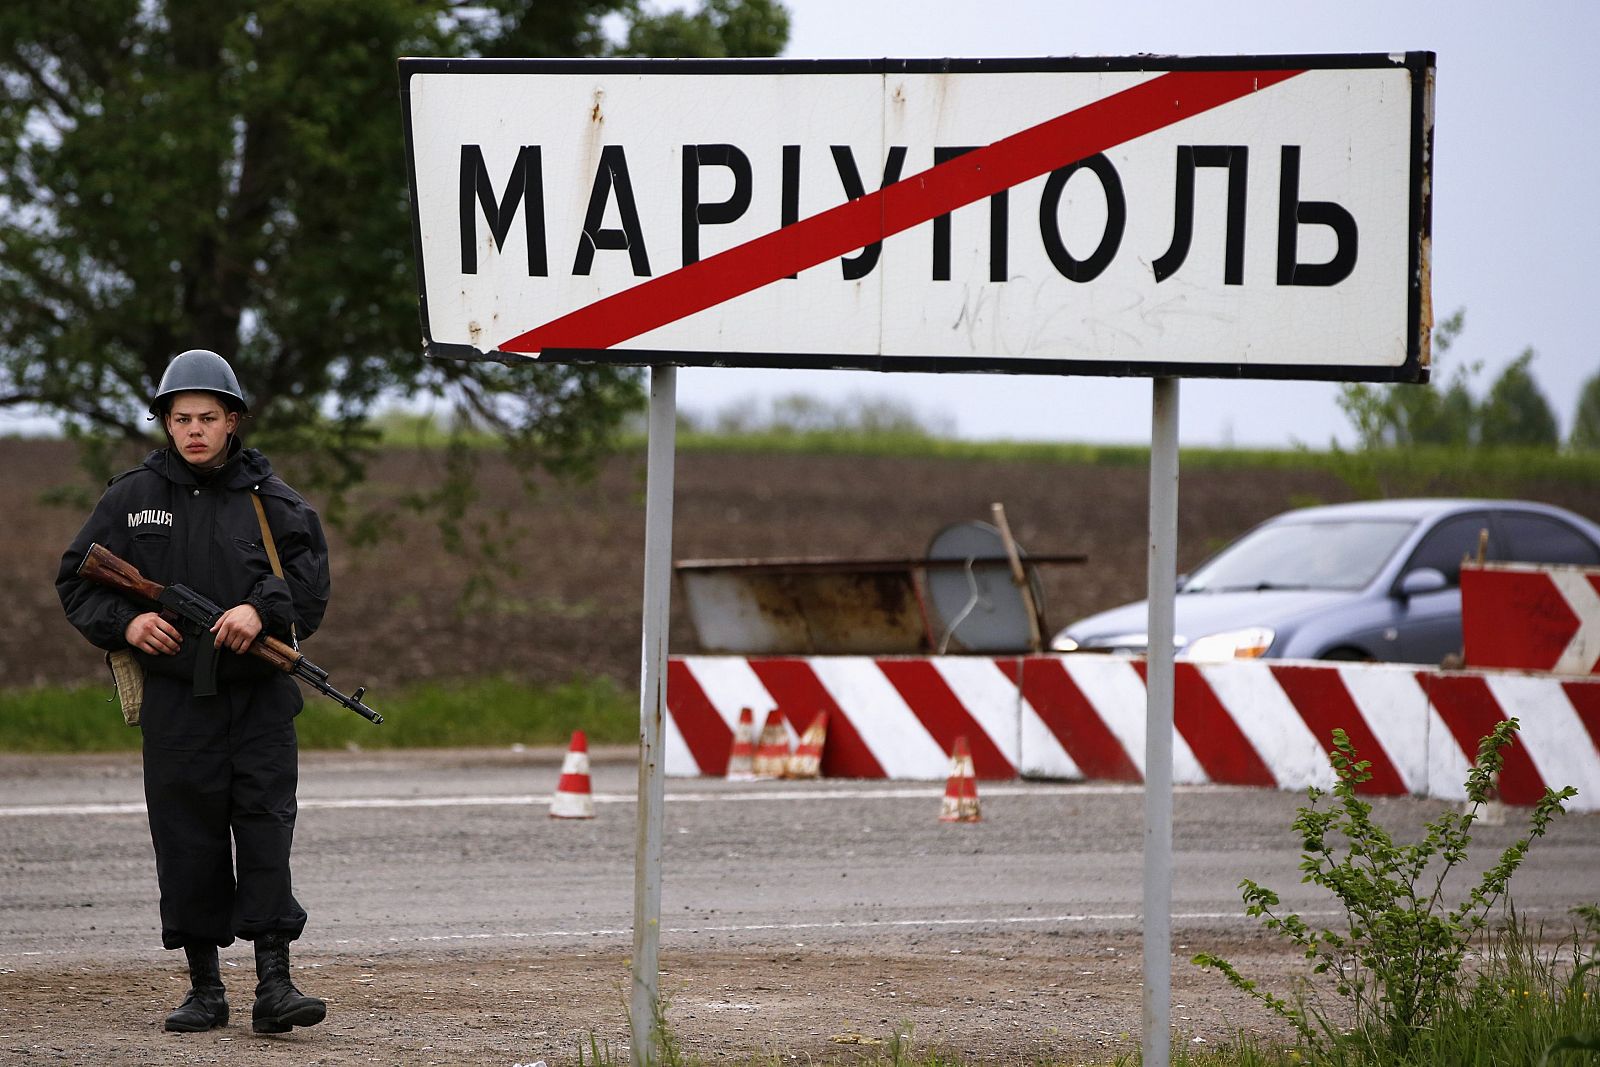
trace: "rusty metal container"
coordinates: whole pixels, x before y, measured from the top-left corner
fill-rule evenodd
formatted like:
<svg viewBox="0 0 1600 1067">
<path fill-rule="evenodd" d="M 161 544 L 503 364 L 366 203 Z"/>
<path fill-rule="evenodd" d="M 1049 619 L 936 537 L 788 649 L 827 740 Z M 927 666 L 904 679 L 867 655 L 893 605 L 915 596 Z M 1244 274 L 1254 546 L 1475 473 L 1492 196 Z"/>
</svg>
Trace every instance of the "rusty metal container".
<svg viewBox="0 0 1600 1067">
<path fill-rule="evenodd" d="M 749 654 L 872 654 L 917 653 L 928 648 L 927 626 L 915 578 L 915 560 L 878 560 L 765 559 L 680 561 L 675 568 L 701 648 L 708 653 Z"/>
<path fill-rule="evenodd" d="M 973 566 L 973 561 L 920 558 L 888 559 L 773 558 L 679 561 L 674 567 L 701 650 L 713 654 L 823 655 L 836 654 L 883 655 L 933 652 L 942 623 L 932 617 L 925 592 L 926 571 Z M 1082 563 L 1083 555 L 1029 558 L 1028 563 Z M 977 567 L 1005 574 L 1005 560 L 978 560 Z M 949 651 L 965 651 L 958 642 Z"/>
</svg>

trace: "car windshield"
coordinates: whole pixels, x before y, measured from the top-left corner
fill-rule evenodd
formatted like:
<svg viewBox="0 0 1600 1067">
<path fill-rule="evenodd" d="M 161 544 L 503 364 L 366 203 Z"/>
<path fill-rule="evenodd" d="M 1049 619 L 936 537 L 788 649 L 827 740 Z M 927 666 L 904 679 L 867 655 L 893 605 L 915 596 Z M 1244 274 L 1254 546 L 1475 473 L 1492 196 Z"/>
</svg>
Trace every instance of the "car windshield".
<svg viewBox="0 0 1600 1067">
<path fill-rule="evenodd" d="M 1200 568 L 1183 586 L 1184 593 L 1304 589 L 1357 590 L 1368 584 L 1415 524 L 1397 520 L 1356 520 L 1348 521 L 1276 523 L 1251 532 Z"/>
</svg>

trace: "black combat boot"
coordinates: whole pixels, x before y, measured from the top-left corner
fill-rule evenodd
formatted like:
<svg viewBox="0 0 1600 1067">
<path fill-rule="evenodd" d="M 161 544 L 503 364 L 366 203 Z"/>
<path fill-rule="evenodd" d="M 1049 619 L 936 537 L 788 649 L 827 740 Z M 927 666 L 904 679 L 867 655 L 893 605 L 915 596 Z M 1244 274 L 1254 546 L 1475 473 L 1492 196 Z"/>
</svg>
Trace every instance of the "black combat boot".
<svg viewBox="0 0 1600 1067">
<path fill-rule="evenodd" d="M 295 1026 L 310 1026 L 322 1022 L 326 1014 L 326 1003 L 321 999 L 304 996 L 291 982 L 289 976 L 289 939 L 280 934 L 260 935 L 255 940 L 256 965 L 258 981 L 252 1015 L 252 1030 L 257 1033 L 285 1033 Z"/>
<path fill-rule="evenodd" d="M 191 988 L 181 1005 L 166 1017 L 164 1030 L 176 1032 L 202 1032 L 227 1025 L 229 1012 L 220 975 L 218 950 L 215 945 L 185 945 L 191 980 Z"/>
</svg>

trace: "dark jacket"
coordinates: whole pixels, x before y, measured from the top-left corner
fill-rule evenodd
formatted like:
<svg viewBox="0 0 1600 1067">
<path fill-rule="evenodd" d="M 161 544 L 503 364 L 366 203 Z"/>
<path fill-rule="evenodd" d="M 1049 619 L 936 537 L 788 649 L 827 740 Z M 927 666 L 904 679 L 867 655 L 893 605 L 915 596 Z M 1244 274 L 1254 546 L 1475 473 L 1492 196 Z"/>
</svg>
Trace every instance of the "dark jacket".
<svg viewBox="0 0 1600 1067">
<path fill-rule="evenodd" d="M 107 588 L 79 578 L 76 572 L 90 545 L 96 542 L 136 566 L 145 577 L 163 585 L 181 583 L 201 593 L 225 609 L 246 602 L 257 608 L 266 633 L 288 640 L 292 621 L 299 639 L 309 636 L 320 625 L 329 595 L 328 549 L 316 511 L 273 473 L 265 455 L 236 445 L 224 466 L 201 479 L 189 464 L 166 448 L 153 451 L 141 466 L 112 479 L 95 510 L 63 557 L 55 585 L 69 620 L 92 644 L 109 651 L 128 647 L 123 635 L 130 620 L 148 609 Z M 192 679 L 202 641 L 187 632 L 178 656 L 136 655 L 148 672 Z M 223 681 L 262 678 L 274 673 L 269 664 L 225 651 L 220 655 L 218 675 Z M 251 496 L 252 490 L 261 497 L 285 577 L 273 575 Z"/>
</svg>

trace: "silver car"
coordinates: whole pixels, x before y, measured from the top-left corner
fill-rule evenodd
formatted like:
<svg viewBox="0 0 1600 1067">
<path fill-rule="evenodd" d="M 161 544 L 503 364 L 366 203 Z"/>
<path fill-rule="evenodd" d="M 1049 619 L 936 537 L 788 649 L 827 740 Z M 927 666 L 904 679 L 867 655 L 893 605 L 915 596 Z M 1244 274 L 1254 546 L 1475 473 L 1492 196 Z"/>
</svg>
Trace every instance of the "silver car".
<svg viewBox="0 0 1600 1067">
<path fill-rule="evenodd" d="M 1459 569 L 1465 558 L 1539 563 L 1600 565 L 1600 526 L 1567 510 L 1531 502 L 1457 499 L 1397 499 L 1308 508 L 1282 514 L 1255 527 L 1180 582 L 1175 608 L 1175 641 L 1180 657 L 1203 660 L 1255 657 L 1383 661 L 1436 664 L 1462 647 Z M 1147 607 L 1143 600 L 1082 619 L 1055 635 L 1054 650 L 1146 652 Z"/>
</svg>

